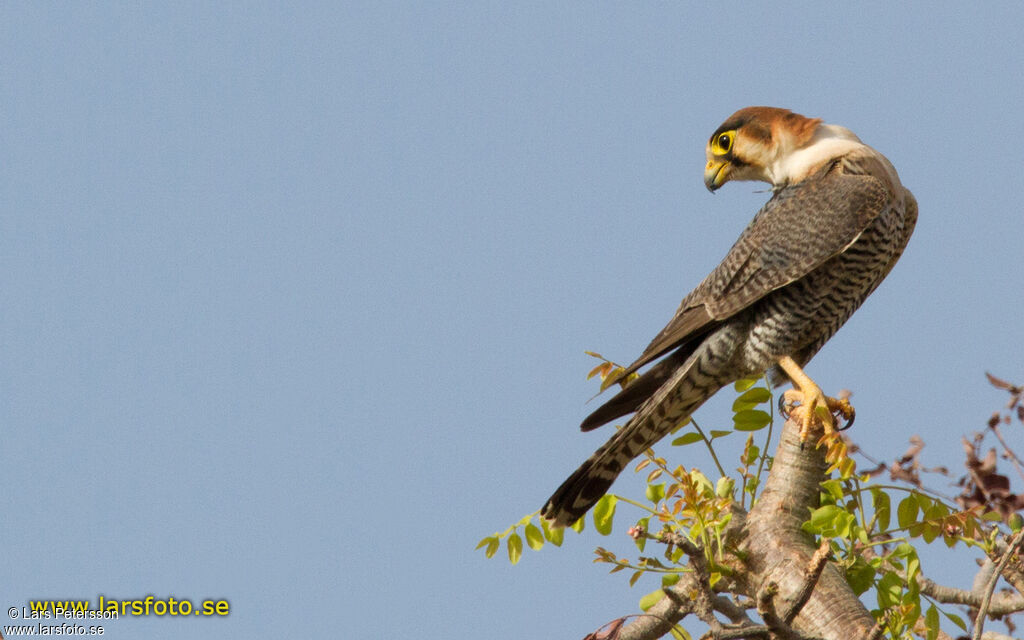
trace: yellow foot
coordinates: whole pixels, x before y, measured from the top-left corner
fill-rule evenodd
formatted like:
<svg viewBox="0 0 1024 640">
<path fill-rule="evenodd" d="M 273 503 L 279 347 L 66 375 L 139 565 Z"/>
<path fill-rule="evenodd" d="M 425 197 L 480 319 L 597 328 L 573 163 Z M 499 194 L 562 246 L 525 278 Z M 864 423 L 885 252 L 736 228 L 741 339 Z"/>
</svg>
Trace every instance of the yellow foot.
<svg viewBox="0 0 1024 640">
<path fill-rule="evenodd" d="M 836 417 L 842 417 L 845 421 L 844 429 L 852 425 L 855 415 L 854 410 L 846 398 L 838 399 L 825 396 L 818 385 L 814 383 L 792 359 L 787 356 L 779 359 L 779 363 L 798 389 L 787 390 L 780 399 L 780 405 L 784 414 L 793 416 L 801 422 L 800 436 L 801 448 L 806 441 L 815 418 L 821 423 L 826 437 L 836 433 Z"/>
<path fill-rule="evenodd" d="M 811 395 L 796 389 L 792 389 L 785 391 L 780 399 L 779 406 L 780 410 L 785 417 L 793 416 L 801 422 L 800 439 L 802 445 L 807 439 L 811 426 L 814 422 L 815 416 L 822 425 L 826 436 L 846 429 L 853 425 L 855 417 L 855 410 L 846 398 L 835 398 L 826 396 L 815 386 Z M 843 421 L 842 426 L 836 426 L 839 420 Z"/>
</svg>

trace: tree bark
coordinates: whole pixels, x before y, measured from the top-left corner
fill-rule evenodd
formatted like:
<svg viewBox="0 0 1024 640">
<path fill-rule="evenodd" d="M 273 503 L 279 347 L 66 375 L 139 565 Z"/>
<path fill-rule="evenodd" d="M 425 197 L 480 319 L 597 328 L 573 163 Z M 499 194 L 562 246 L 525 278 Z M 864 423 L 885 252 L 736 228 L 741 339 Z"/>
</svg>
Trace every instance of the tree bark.
<svg viewBox="0 0 1024 640">
<path fill-rule="evenodd" d="M 773 465 L 763 492 L 747 517 L 745 538 L 740 548 L 746 555 L 747 574 L 741 575 L 748 595 L 754 598 L 772 582 L 778 586 L 775 603 L 791 601 L 801 589 L 816 548 L 810 536 L 801 530 L 801 525 L 819 504 L 819 487 L 827 467 L 824 448 L 816 449 L 810 441 L 800 450 L 799 425 L 791 418 L 785 425 Z M 868 637 L 875 622 L 835 565 L 829 563 L 822 572 L 810 596 L 793 621 L 793 627 L 802 634 L 832 640 L 850 640 Z"/>
<path fill-rule="evenodd" d="M 798 424 L 792 417 L 786 422 L 775 458 L 763 491 L 748 514 L 737 513 L 730 536 L 737 545 L 738 553 L 728 564 L 736 569 L 736 575 L 718 590 L 748 597 L 749 601 L 766 604 L 769 610 L 761 614 L 774 636 L 785 637 L 789 635 L 837 640 L 855 640 L 871 638 L 875 621 L 848 584 L 838 568 L 830 562 L 825 566 L 805 602 L 791 618 L 791 631 L 779 627 L 779 620 L 796 605 L 808 586 L 808 575 L 816 549 L 811 536 L 801 530 L 801 525 L 819 504 L 819 487 L 827 467 L 824 448 L 814 448 L 815 435 L 801 450 Z M 688 574 L 656 605 L 621 631 L 620 640 L 652 640 L 666 634 L 673 623 L 692 613 L 698 613 L 692 593 L 701 587 L 693 574 Z M 768 636 L 765 626 L 744 618 L 741 610 L 725 598 L 718 596 L 712 600 L 715 610 L 742 626 L 746 624 L 754 636 Z"/>
</svg>

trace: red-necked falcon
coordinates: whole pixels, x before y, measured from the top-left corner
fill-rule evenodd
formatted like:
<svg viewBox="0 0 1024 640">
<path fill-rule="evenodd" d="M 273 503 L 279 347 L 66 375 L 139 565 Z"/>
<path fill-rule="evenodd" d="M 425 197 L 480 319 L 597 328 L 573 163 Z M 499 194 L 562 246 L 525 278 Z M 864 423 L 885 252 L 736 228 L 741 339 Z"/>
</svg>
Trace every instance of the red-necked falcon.
<svg viewBox="0 0 1024 640">
<path fill-rule="evenodd" d="M 918 205 L 910 192 L 902 186 L 893 164 L 847 129 L 775 107 L 749 107 L 736 112 L 714 131 L 707 144 L 704 183 L 713 192 L 730 180 L 752 180 L 770 183 L 774 192 L 721 262 L 682 302 L 671 320 L 627 371 L 628 375 L 659 358 L 663 358 L 583 421 L 584 432 L 630 413 L 634 416 L 561 485 L 542 509 L 541 516 L 555 526 L 569 526 L 594 505 L 628 463 L 676 427 L 721 388 L 737 380 L 767 373 L 773 382 L 791 381 L 801 398 L 804 440 L 817 406 L 836 412 L 840 403 L 826 396 L 802 369 L 884 279 L 903 252 L 915 225 Z M 824 425 L 826 432 L 834 430 L 830 414 Z"/>
</svg>

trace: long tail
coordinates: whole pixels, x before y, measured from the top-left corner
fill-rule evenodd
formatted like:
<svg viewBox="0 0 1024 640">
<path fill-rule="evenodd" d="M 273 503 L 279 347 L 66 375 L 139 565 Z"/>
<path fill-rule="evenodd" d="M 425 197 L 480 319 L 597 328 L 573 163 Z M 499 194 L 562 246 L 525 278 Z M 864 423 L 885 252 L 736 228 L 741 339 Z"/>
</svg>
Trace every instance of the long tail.
<svg viewBox="0 0 1024 640">
<path fill-rule="evenodd" d="M 570 476 L 553 494 L 541 511 L 541 517 L 557 527 L 572 525 L 592 507 L 608 490 L 621 471 L 635 458 L 671 431 L 727 382 L 701 372 L 700 361 L 705 354 L 705 349 L 699 348 L 658 390 L 653 396 L 641 405 L 634 416 Z"/>
</svg>

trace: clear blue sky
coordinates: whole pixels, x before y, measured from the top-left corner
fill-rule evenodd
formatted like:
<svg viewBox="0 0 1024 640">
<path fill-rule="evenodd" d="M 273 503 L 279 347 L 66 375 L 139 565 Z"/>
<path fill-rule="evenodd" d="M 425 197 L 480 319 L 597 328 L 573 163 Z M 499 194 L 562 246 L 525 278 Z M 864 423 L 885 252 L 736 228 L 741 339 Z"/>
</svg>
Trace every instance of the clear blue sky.
<svg viewBox="0 0 1024 640">
<path fill-rule="evenodd" d="M 0 605 L 19 606 L 31 598 L 162 597 L 227 598 L 233 609 L 227 620 L 132 619 L 107 624 L 109 638 L 345 637 L 577 638 L 635 607 L 654 582 L 634 587 L 590 562 L 596 544 L 628 550 L 629 540 L 569 535 L 563 549 L 528 553 L 517 567 L 472 550 L 477 540 L 531 512 L 609 433 L 580 434 L 575 426 L 592 407 L 587 349 L 630 361 L 672 314 L 679 300 L 716 264 L 767 196 L 764 185 L 731 184 L 712 197 L 701 184 L 704 140 L 727 115 L 748 104 L 778 105 L 849 127 L 892 160 L 921 205 L 917 233 L 893 274 L 807 369 L 828 391 L 851 388 L 859 415 L 852 437 L 878 457 L 892 459 L 916 432 L 928 441 L 926 461 L 959 466 L 961 436 L 981 427 L 1003 400 L 983 379 L 984 370 L 1024 382 L 1021 285 L 1024 11 L 1018 3 L 872 4 L 530 3 L 19 3 L 0 5 L 0 419 L 3 484 L 0 505 Z M 726 397 L 698 414 L 709 427 L 728 421 Z M 668 451 L 686 465 L 709 466 L 697 450 Z M 923 570 L 938 577 L 962 575 L 927 563 Z"/>
</svg>

